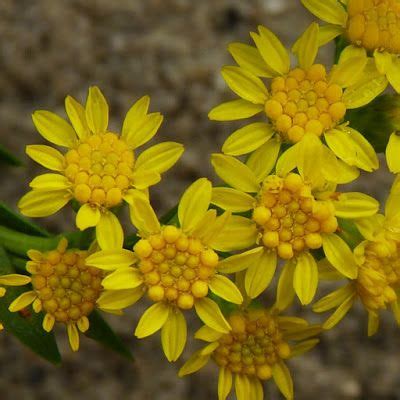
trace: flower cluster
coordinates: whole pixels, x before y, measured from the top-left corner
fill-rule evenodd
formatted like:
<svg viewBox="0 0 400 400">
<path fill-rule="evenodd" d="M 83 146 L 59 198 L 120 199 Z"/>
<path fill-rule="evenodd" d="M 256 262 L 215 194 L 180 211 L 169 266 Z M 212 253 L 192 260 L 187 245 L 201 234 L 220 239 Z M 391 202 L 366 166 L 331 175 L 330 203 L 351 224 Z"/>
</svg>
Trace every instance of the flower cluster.
<svg viewBox="0 0 400 400">
<path fill-rule="evenodd" d="M 354 127 L 348 110 L 359 109 L 357 116 L 390 85 L 400 92 L 400 4 L 394 0 L 302 1 L 305 7 L 328 24 L 320 26 L 314 21 L 290 48 L 297 61 L 291 66 L 289 52 L 274 33 L 262 25 L 250 34 L 255 45 L 233 43 L 228 48 L 237 65 L 223 67 L 222 75 L 227 85 L 239 98 L 217 105 L 209 114 L 211 120 L 224 121 L 257 118 L 234 132 L 226 139 L 220 152 L 211 155 L 211 164 L 223 185 L 214 185 L 206 178 L 197 179 L 185 190 L 174 212 L 159 219 L 151 205 L 150 187 L 160 182 L 161 174 L 178 162 L 184 147 L 176 142 L 161 142 L 136 155 L 136 149 L 154 137 L 162 121 L 160 113 L 148 113 L 149 97 L 139 99 L 127 113 L 120 134 L 110 130 L 108 104 L 99 89 L 91 86 L 85 107 L 71 97 L 66 97 L 65 106 L 70 123 L 49 111 L 35 111 L 32 120 L 41 135 L 56 146 L 67 148 L 64 153 L 46 145 L 28 145 L 27 155 L 53 172 L 37 176 L 30 184 L 32 190 L 19 201 L 20 212 L 29 217 L 43 217 L 55 213 L 71 200 L 77 206 L 76 225 L 91 237 L 92 243 L 82 249 L 70 248 L 66 239 L 61 239 L 55 249 L 47 251 L 29 250 L 26 270 L 31 276 L 12 274 L 0 276 L 0 285 L 23 285 L 31 283 L 32 288 L 14 299 L 9 306 L 11 313 L 32 305 L 35 313 L 44 312 L 43 329 L 50 332 L 56 322 L 66 325 L 72 350 L 79 348 L 79 331 L 87 332 L 94 309 L 118 314 L 144 297 L 151 303 L 136 325 L 135 337 L 144 338 L 161 331 L 162 348 L 168 361 L 177 361 L 185 348 L 188 332 L 186 317 L 195 313 L 204 325 L 193 336 L 208 343 L 192 355 L 180 369 L 179 377 L 198 371 L 211 360 L 219 368 L 218 399 L 225 400 L 234 386 L 238 400 L 252 399 L 263 400 L 263 383 L 272 378 L 285 398 L 294 398 L 293 384 L 286 361 L 310 350 L 319 342 L 318 336 L 344 318 L 356 301 L 360 300 L 368 315 L 368 335 L 374 334 L 378 328 L 380 311 L 389 307 L 400 324 L 400 175 L 396 177 L 386 201 L 385 214 L 379 214 L 379 202 L 371 196 L 340 186 L 357 180 L 361 170 L 371 172 L 379 168 L 377 153 L 364 134 Z M 303 319 L 282 314 L 296 301 L 303 307 L 315 301 L 320 280 L 342 282 L 337 289 L 312 304 L 312 310 L 317 313 L 334 310 L 325 321 L 314 325 Z M 319 48 L 340 35 L 348 42 L 334 64 L 327 66 L 317 62 Z M 387 165 L 393 174 L 400 174 L 400 135 L 395 131 L 385 144 Z M 126 202 L 135 234 L 126 240 L 118 214 Z"/>
</svg>

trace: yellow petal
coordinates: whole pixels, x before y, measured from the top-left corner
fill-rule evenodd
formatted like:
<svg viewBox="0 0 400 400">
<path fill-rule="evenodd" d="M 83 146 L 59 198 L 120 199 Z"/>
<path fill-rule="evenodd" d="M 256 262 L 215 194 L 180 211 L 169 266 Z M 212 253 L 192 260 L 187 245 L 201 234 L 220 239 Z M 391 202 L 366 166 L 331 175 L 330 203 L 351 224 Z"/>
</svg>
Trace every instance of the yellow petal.
<svg viewBox="0 0 400 400">
<path fill-rule="evenodd" d="M 109 111 L 107 102 L 99 88 L 97 86 L 93 86 L 89 88 L 87 100 L 85 108 L 85 113 L 88 126 L 92 132 L 97 133 L 102 133 L 106 132 L 108 125 Z"/>
<path fill-rule="evenodd" d="M 108 311 L 120 310 L 130 306 L 136 303 L 144 294 L 142 287 L 137 287 L 139 288 L 131 289 L 106 291 L 104 291 L 98 299 L 97 302 L 97 306 L 102 309 L 106 309 Z"/>
<path fill-rule="evenodd" d="M 260 188 L 256 177 L 249 167 L 234 157 L 222 154 L 213 153 L 211 157 L 211 162 L 218 176 L 228 184 L 234 188 L 246 192 L 258 192 L 259 188 Z"/>
<path fill-rule="evenodd" d="M 260 77 L 269 78 L 273 76 L 274 72 L 270 70 L 258 51 L 255 47 L 240 43 L 232 43 L 228 45 L 228 50 L 231 54 L 234 59 L 238 64 L 242 68 L 249 71 L 255 75 Z"/>
<path fill-rule="evenodd" d="M 163 349 L 168 361 L 173 362 L 177 360 L 182 353 L 186 343 L 187 337 L 187 330 L 186 321 L 182 313 L 179 309 L 173 309 L 170 313 L 168 318 L 166 322 L 163 326 L 161 332 L 161 340 Z"/>
<path fill-rule="evenodd" d="M 373 55 L 375 62 L 376 67 L 380 74 L 381 74 L 385 75 L 393 65 L 393 61 L 392 54 L 389 53 L 385 51 L 383 52 L 376 50 L 375 50 L 373 54 Z"/>
<path fill-rule="evenodd" d="M 217 304 L 212 300 L 206 297 L 199 300 L 195 301 L 195 306 L 196 312 L 199 317 L 203 322 L 205 324 L 215 330 L 222 333 L 227 333 L 232 329 L 226 320 Z"/>
<path fill-rule="evenodd" d="M 29 276 L 18 274 L 7 274 L 5 275 L 0 275 L 0 283 L 1 285 L 12 286 L 18 286 L 27 284 L 31 282 L 31 278 Z"/>
<path fill-rule="evenodd" d="M 194 336 L 197 340 L 198 339 L 209 342 L 215 342 L 219 340 L 222 336 L 223 334 L 220 332 L 216 331 L 208 326 L 207 325 L 203 325 L 200 329 L 197 330 Z"/>
<path fill-rule="evenodd" d="M 296 266 L 294 273 L 293 282 L 293 286 L 298 297 L 303 305 L 309 304 L 313 299 L 315 295 L 317 289 L 318 283 L 318 271 L 317 264 L 314 258 L 309 252 L 303 253 L 298 256 Z"/>
<path fill-rule="evenodd" d="M 199 350 L 192 355 L 181 368 L 178 373 L 178 376 L 181 377 L 195 372 L 199 370 L 204 366 L 206 365 L 210 358 L 210 355 L 205 355 L 207 356 L 202 355 L 201 350 Z"/>
<path fill-rule="evenodd" d="M 263 400 L 264 398 L 264 394 L 263 385 L 262 385 L 260 380 L 256 377 L 249 377 L 250 387 L 250 395 L 252 399 L 257 400 Z"/>
<path fill-rule="evenodd" d="M 297 55 L 299 62 L 300 67 L 307 70 L 313 65 L 318 51 L 319 43 L 318 44 L 319 27 L 317 23 L 313 23 L 309 25 L 309 26 L 296 42 L 292 49 L 293 53 Z"/>
<path fill-rule="evenodd" d="M 279 389 L 286 399 L 293 399 L 294 395 L 293 392 L 293 382 L 289 371 L 287 367 L 284 362 L 280 360 L 273 366 L 272 370 L 272 374 L 275 382 Z"/>
<path fill-rule="evenodd" d="M 212 248 L 221 251 L 231 251 L 245 249 L 255 244 L 258 233 L 256 225 L 252 220 L 244 217 L 235 215 L 230 218 L 218 236 L 212 239 L 209 244 Z"/>
<path fill-rule="evenodd" d="M 228 257 L 220 261 L 218 267 L 218 271 L 229 274 L 230 273 L 235 273 L 243 270 L 249 267 L 254 264 L 257 264 L 259 259 L 263 253 L 263 247 L 258 247 L 253 249 L 252 249 L 245 252 Z"/>
<path fill-rule="evenodd" d="M 223 103 L 215 107 L 209 112 L 208 116 L 210 120 L 224 121 L 235 120 L 243 119 L 251 117 L 261 112 L 264 108 L 264 104 L 255 104 L 243 99 L 235 100 Z"/>
<path fill-rule="evenodd" d="M 235 304 L 242 304 L 243 300 L 243 296 L 235 284 L 231 280 L 226 277 L 216 273 L 209 283 L 209 287 L 216 295 L 229 302 Z"/>
<path fill-rule="evenodd" d="M 385 217 L 381 214 L 379 214 L 366 218 L 364 218 L 354 221 L 357 228 L 365 239 L 373 241 L 378 231 L 382 229 L 385 221 Z"/>
<path fill-rule="evenodd" d="M 32 189 L 45 191 L 60 190 L 68 189 L 72 186 L 68 179 L 64 175 L 50 173 L 46 173 L 38 176 L 31 181 L 29 185 Z"/>
<path fill-rule="evenodd" d="M 29 292 L 25 292 L 15 299 L 9 306 L 9 311 L 11 312 L 15 312 L 20 310 L 26 307 L 32 303 L 37 297 L 37 295 L 35 291 L 27 291 Z"/>
<path fill-rule="evenodd" d="M 122 129 L 121 133 L 121 137 L 128 142 L 132 141 L 131 135 L 134 136 L 134 133 L 140 125 L 144 120 L 147 114 L 150 102 L 150 97 L 146 95 L 142 97 L 133 104 L 127 113 L 124 120 Z"/>
<path fill-rule="evenodd" d="M 152 171 L 156 172 L 160 174 L 166 171 L 172 167 L 179 159 L 184 151 L 184 148 L 182 144 L 174 142 L 164 142 L 153 146 L 149 148 L 140 154 L 136 161 L 135 166 L 135 172 L 146 171 Z"/>
<path fill-rule="evenodd" d="M 345 316 L 352 306 L 354 302 L 354 296 L 350 296 L 352 297 L 347 298 L 323 324 L 323 329 L 327 330 L 331 329 L 339 323 Z"/>
<path fill-rule="evenodd" d="M 119 249 L 123 247 L 124 237 L 122 227 L 117 217 L 112 212 L 108 211 L 109 212 L 102 213 L 99 221 L 96 227 L 96 238 L 98 242 L 101 249 L 104 250 Z"/>
<path fill-rule="evenodd" d="M 64 171 L 64 166 L 65 160 L 62 154 L 57 150 L 49 146 L 41 145 L 27 145 L 26 148 L 26 152 L 28 156 L 38 163 L 47 168 L 51 170 L 58 171 Z"/>
<path fill-rule="evenodd" d="M 214 222 L 211 222 L 208 228 L 202 231 L 198 238 L 202 240 L 203 244 L 210 246 L 210 243 L 217 239 L 220 234 L 222 233 L 224 228 L 227 224 L 231 218 L 231 212 L 227 211 L 221 215 L 215 218 Z"/>
<path fill-rule="evenodd" d="M 158 173 L 154 171 L 147 171 L 142 169 L 138 171 L 134 171 L 133 176 L 133 185 L 136 189 L 141 190 L 145 189 L 158 183 L 161 181 L 161 175 Z M 124 195 L 124 199 L 125 201 L 125 197 Z"/>
<path fill-rule="evenodd" d="M 125 268 L 130 266 L 134 264 L 137 260 L 136 256 L 132 251 L 126 250 L 121 248 L 122 249 L 103 250 L 90 255 L 85 261 L 86 265 L 93 266 L 101 269 L 108 270 L 112 270 L 120 268 Z"/>
<path fill-rule="evenodd" d="M 224 143 L 222 148 L 222 152 L 228 155 L 236 156 L 249 153 L 257 149 L 271 138 L 275 134 L 271 125 L 263 122 L 256 122 L 245 126 L 237 130 L 230 135 Z"/>
<path fill-rule="evenodd" d="M 278 159 L 276 163 L 276 174 L 280 176 L 286 176 L 290 172 L 296 168 L 298 163 L 299 157 L 299 143 L 286 149 Z"/>
<path fill-rule="evenodd" d="M 277 298 L 275 303 L 274 308 L 280 311 L 285 310 L 292 302 L 294 298 L 295 293 L 293 285 L 294 275 L 296 264 L 290 261 L 286 263 L 282 270 L 278 283 L 277 294 Z"/>
<path fill-rule="evenodd" d="M 318 46 L 320 47 L 330 42 L 336 38 L 336 37 L 341 35 L 344 31 L 342 27 L 336 25 L 326 24 L 327 25 L 320 26 L 319 29 L 318 42 Z"/>
<path fill-rule="evenodd" d="M 290 358 L 294 358 L 300 356 L 313 349 L 320 341 L 319 339 L 312 339 L 305 341 L 291 345 L 291 351 Z"/>
<path fill-rule="evenodd" d="M 397 57 L 393 59 L 392 63 L 386 72 L 386 76 L 389 82 L 393 88 L 397 93 L 400 93 L 400 63 Z"/>
<path fill-rule="evenodd" d="M 226 400 L 226 399 L 230 392 L 232 387 L 232 375 L 231 371 L 227 368 L 221 367 L 219 371 L 218 384 L 218 400 Z"/>
<path fill-rule="evenodd" d="M 79 333 L 75 323 L 69 323 L 67 326 L 67 330 L 69 341 L 71 348 L 74 352 L 79 350 Z"/>
<path fill-rule="evenodd" d="M 251 396 L 249 378 L 244 374 L 235 374 L 235 391 L 237 400 L 246 400 L 253 399 L 253 396 Z"/>
<path fill-rule="evenodd" d="M 246 164 L 250 169 L 256 177 L 257 181 L 260 182 L 264 180 L 267 175 L 269 175 L 275 166 L 280 150 L 281 145 L 281 141 L 277 138 L 273 138 L 260 147 L 251 154 L 250 155 L 246 162 Z"/>
<path fill-rule="evenodd" d="M 212 194 L 211 203 L 216 205 L 224 210 L 228 210 L 232 212 L 242 212 L 247 211 L 253 208 L 255 200 L 254 198 L 248 194 L 238 190 L 230 188 L 222 187 L 212 188 Z"/>
<path fill-rule="evenodd" d="M 47 332 L 51 332 L 52 328 L 53 329 L 55 322 L 55 318 L 52 314 L 46 313 L 44 319 L 43 317 L 42 325 L 43 329 Z"/>
<path fill-rule="evenodd" d="M 142 273 L 138 270 L 129 266 L 124 268 L 119 268 L 105 277 L 102 282 L 102 286 L 107 290 L 112 290 L 133 289 L 139 287 L 143 282 L 143 277 Z"/>
<path fill-rule="evenodd" d="M 340 237 L 335 234 L 323 234 L 323 249 L 327 259 L 338 271 L 348 278 L 353 279 L 357 277 L 358 269 L 354 259 L 353 253 L 347 244 Z"/>
<path fill-rule="evenodd" d="M 262 57 L 269 68 L 277 74 L 282 75 L 286 74 L 289 70 L 290 66 L 290 61 L 288 52 L 277 36 L 273 34 L 270 30 L 262 26 L 258 26 L 259 34 L 254 33 L 250 33 L 250 34 L 256 45 Z"/>
<path fill-rule="evenodd" d="M 362 193 L 356 192 L 349 192 L 343 193 L 338 197 L 338 200 L 333 202 L 335 209 L 335 216 L 342 218 L 359 218 L 368 217 L 378 212 L 379 208 L 379 202 L 370 196 Z"/>
<path fill-rule="evenodd" d="M 302 4 L 312 13 L 320 19 L 326 22 L 344 27 L 346 26 L 347 20 L 347 14 L 344 8 L 339 1 L 335 0 L 326 0 L 322 1 L 318 0 L 301 0 Z"/>
<path fill-rule="evenodd" d="M 230 89 L 243 99 L 251 102 L 255 104 L 264 104 L 268 96 L 268 92 L 263 82 L 258 77 L 242 68 L 233 66 L 227 66 L 222 68 L 222 75 Z"/>
<path fill-rule="evenodd" d="M 277 257 L 275 251 L 263 251 L 256 261 L 250 264 L 246 272 L 245 279 L 245 288 L 246 292 L 251 299 L 256 298 L 267 288 L 271 281 L 274 275 L 276 269 L 277 263 Z"/>
<path fill-rule="evenodd" d="M 400 173 L 400 135 L 396 132 L 395 132 L 390 135 L 389 141 L 386 148 L 386 158 L 389 170 L 393 173 Z"/>
<path fill-rule="evenodd" d="M 67 96 L 65 100 L 65 107 L 67 114 L 76 133 L 79 138 L 85 138 L 89 133 L 89 128 L 87 124 L 86 119 L 85 111 L 84 107 L 71 96 Z"/>
<path fill-rule="evenodd" d="M 100 211 L 98 207 L 93 207 L 89 204 L 85 204 L 80 207 L 76 216 L 76 223 L 77 227 L 81 230 L 84 230 L 90 227 L 96 226 L 100 220 L 101 215 Z"/>
<path fill-rule="evenodd" d="M 367 63 L 367 57 L 352 57 L 334 66 L 331 71 L 329 81 L 330 79 L 330 83 L 335 83 L 344 88 L 345 88 L 357 83 L 362 77 L 363 71 Z"/>
<path fill-rule="evenodd" d="M 372 312 L 368 312 L 368 335 L 369 337 L 374 335 L 377 331 L 379 327 L 379 317 L 376 313 Z"/>
<path fill-rule="evenodd" d="M 135 336 L 139 338 L 143 338 L 151 335 L 161 329 L 165 323 L 169 315 L 170 307 L 163 303 L 159 302 L 154 304 L 146 310 L 140 319 L 135 332 Z"/>
<path fill-rule="evenodd" d="M 43 217 L 54 214 L 67 204 L 71 198 L 71 196 L 69 192 L 65 190 L 55 191 L 36 191 L 32 190 L 23 196 L 19 201 L 18 206 L 22 214 L 26 216 L 33 217 Z"/>
<path fill-rule="evenodd" d="M 329 262 L 325 257 L 317 262 L 319 275 L 319 280 L 335 281 L 340 280 L 344 278 Z"/>
<path fill-rule="evenodd" d="M 321 313 L 337 307 L 345 301 L 350 297 L 354 296 L 354 287 L 351 283 L 346 285 L 330 293 L 319 300 L 315 303 L 314 303 L 312 308 L 314 312 Z"/>
</svg>

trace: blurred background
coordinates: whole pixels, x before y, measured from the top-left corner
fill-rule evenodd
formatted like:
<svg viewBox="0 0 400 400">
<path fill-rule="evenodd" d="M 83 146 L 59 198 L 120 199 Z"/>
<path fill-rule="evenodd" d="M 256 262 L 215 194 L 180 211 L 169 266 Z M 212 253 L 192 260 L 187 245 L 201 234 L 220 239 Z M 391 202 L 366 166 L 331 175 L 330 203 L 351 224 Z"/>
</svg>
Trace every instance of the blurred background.
<svg viewBox="0 0 400 400">
<path fill-rule="evenodd" d="M 0 199 L 15 208 L 19 197 L 27 191 L 28 180 L 42 170 L 24 155 L 25 144 L 43 143 L 33 126 L 30 115 L 36 109 L 48 109 L 64 115 L 63 104 L 67 93 L 84 102 L 88 86 L 95 84 L 101 87 L 110 104 L 112 129 L 119 131 L 124 115 L 134 101 L 145 94 L 151 95 L 151 110 L 163 113 L 165 120 L 155 141 L 174 140 L 184 143 L 186 151 L 181 160 L 152 192 L 152 203 L 161 214 L 174 205 L 186 186 L 200 176 L 214 177 L 208 160 L 210 153 L 217 151 L 228 134 L 236 128 L 236 124 L 210 122 L 206 115 L 214 105 L 232 98 L 219 74 L 220 66 L 233 63 L 225 47 L 232 41 L 251 42 L 248 33 L 262 23 L 277 33 L 289 46 L 313 19 L 297 0 L 114 0 L 0 0 L 0 141 L 25 161 L 28 168 L 7 168 L 2 166 Z M 4 331 L 0 335 L 0 400 L 85 399 L 167 400 L 216 399 L 217 370 L 211 365 L 195 375 L 180 380 L 176 375 L 177 370 L 198 345 L 191 339 L 183 356 L 176 364 L 168 364 L 162 353 L 157 335 L 139 342 L 133 335 L 134 327 L 147 304 L 143 302 L 128 310 L 123 317 L 106 318 L 133 352 L 136 361 L 129 362 L 82 336 L 80 351 L 75 354 L 70 351 L 63 328 L 56 332 L 64 361 L 61 367 L 54 367 L 41 360 Z M 342 324 L 322 337 L 320 346 L 307 355 L 289 362 L 294 377 L 296 398 L 336 400 L 357 399 L 400 399 L 400 337 L 391 316 L 384 315 L 379 333 L 372 340 L 366 337 L 366 314 L 356 308 Z M 358 181 L 353 188 L 371 193 L 382 201 L 385 197 L 392 178 L 382 170 Z M 54 233 L 73 228 L 72 211 L 64 211 L 39 222 Z M 273 383 L 266 384 L 266 398 L 279 399 Z M 332 58 L 332 49 L 328 46 L 321 51 L 321 59 L 329 63 Z M 200 325 L 194 318 L 190 323 L 191 333 Z M 303 316 L 312 318 L 310 311 L 294 311 Z"/>
</svg>

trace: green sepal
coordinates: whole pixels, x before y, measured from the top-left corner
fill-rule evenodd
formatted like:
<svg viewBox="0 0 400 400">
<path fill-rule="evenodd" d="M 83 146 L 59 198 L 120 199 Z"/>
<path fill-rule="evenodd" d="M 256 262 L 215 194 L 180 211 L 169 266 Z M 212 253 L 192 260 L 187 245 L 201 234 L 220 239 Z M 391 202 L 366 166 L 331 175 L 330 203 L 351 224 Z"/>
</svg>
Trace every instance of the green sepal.
<svg viewBox="0 0 400 400">
<path fill-rule="evenodd" d="M 30 310 L 30 314 L 25 316 L 18 312 L 12 313 L 8 311 L 8 306 L 13 300 L 26 291 L 26 287 L 7 287 L 6 295 L 0 299 L 0 320 L 3 325 L 5 330 L 4 334 L 10 333 L 39 356 L 52 363 L 58 365 L 61 363 L 61 357 L 53 333 L 47 333 L 42 327 L 43 313 L 37 314 Z M 14 272 L 9 259 L 3 247 L 0 246 L 0 274 L 8 274 Z"/>
<path fill-rule="evenodd" d="M 12 229 L 23 233 L 28 234 L 46 237 L 49 237 L 50 235 L 46 230 L 30 221 L 30 220 L 24 217 L 19 213 L 14 211 L 1 201 L 0 203 L 0 225 L 2 225 Z"/>
<path fill-rule="evenodd" d="M 1 144 L 0 145 L 0 162 L 11 166 L 21 166 L 24 164 L 15 156 Z"/>
<path fill-rule="evenodd" d="M 227 316 L 238 310 L 239 310 L 240 306 L 236 304 L 231 303 L 211 292 L 209 292 L 208 297 L 216 302 L 224 315 Z"/>
<path fill-rule="evenodd" d="M 353 249 L 363 241 L 365 240 L 357 228 L 357 227 L 353 221 L 346 219 L 338 219 L 339 227 L 338 235 L 348 244 L 351 249 Z"/>
<path fill-rule="evenodd" d="M 120 337 L 116 334 L 108 324 L 97 311 L 94 311 L 88 316 L 89 320 L 89 328 L 85 335 L 90 338 L 98 342 L 107 348 L 132 361 L 133 357 L 129 349 L 123 342 Z"/>
</svg>

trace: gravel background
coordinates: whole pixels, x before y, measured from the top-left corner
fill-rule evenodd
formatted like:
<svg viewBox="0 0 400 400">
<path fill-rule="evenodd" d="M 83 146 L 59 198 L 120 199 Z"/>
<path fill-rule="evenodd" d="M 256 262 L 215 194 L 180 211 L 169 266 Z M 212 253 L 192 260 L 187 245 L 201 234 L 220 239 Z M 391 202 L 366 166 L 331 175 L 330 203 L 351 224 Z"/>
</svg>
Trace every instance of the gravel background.
<svg viewBox="0 0 400 400">
<path fill-rule="evenodd" d="M 153 203 L 160 213 L 173 206 L 187 184 L 200 176 L 213 176 L 208 161 L 209 154 L 217 149 L 235 125 L 208 122 L 207 113 L 212 106 L 230 98 L 219 73 L 220 66 L 232 63 L 225 46 L 232 41 L 249 42 L 248 32 L 261 23 L 267 25 L 289 45 L 312 19 L 296 0 L 145 0 L 0 0 L 0 141 L 25 160 L 29 169 L 2 168 L 2 184 L 0 198 L 14 207 L 18 199 L 27 189 L 27 181 L 39 171 L 24 155 L 24 146 L 29 143 L 40 143 L 40 138 L 33 128 L 30 117 L 33 110 L 43 108 L 63 113 L 63 98 L 68 94 L 84 100 L 88 85 L 99 84 L 110 102 L 112 127 L 119 129 L 123 116 L 133 101 L 145 94 L 152 95 L 151 110 L 162 112 L 166 118 L 157 140 L 176 140 L 184 143 L 187 150 L 179 163 L 153 192 Z M 135 354 L 135 362 L 131 364 L 87 339 L 82 339 L 81 350 L 75 355 L 69 350 L 63 329 L 57 333 L 64 360 L 63 366 L 57 368 L 43 362 L 4 331 L 0 337 L 0 400 L 85 399 L 105 400 L 119 398 L 141 400 L 176 400 L 216 398 L 216 370 L 211 366 L 196 375 L 183 379 L 176 378 L 176 371 L 197 345 L 191 340 L 181 361 L 170 366 L 162 356 L 157 336 L 137 342 L 132 333 L 145 304 L 127 310 L 125 317 L 110 317 L 110 322 Z M 295 382 L 297 399 L 400 399 L 400 368 L 399 335 L 390 315 L 385 315 L 380 332 L 372 339 L 366 339 L 366 315 L 357 308 L 339 328 L 323 336 L 321 345 L 310 354 L 290 363 Z M 354 187 L 382 197 L 390 184 L 390 177 L 383 171 L 358 181 Z M 55 232 L 72 228 L 72 212 L 64 211 L 55 216 L 42 220 L 43 225 Z M 267 384 L 266 398 L 280 399 L 272 384 Z M 330 60 L 332 48 L 326 47 L 322 53 L 323 59 Z M 199 323 L 193 319 L 190 330 L 194 330 Z"/>
</svg>

